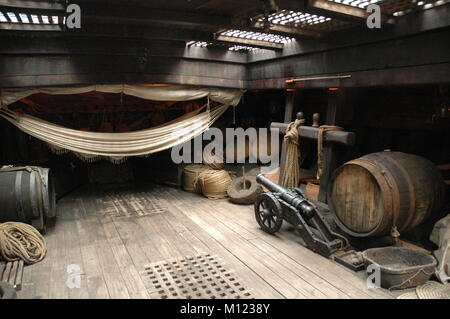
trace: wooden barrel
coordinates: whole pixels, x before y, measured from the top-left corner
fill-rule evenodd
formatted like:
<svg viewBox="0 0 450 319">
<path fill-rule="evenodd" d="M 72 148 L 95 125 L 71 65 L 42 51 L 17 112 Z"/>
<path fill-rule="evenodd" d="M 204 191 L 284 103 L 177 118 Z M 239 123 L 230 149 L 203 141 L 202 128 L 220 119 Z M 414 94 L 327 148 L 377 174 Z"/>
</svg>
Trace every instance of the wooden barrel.
<svg viewBox="0 0 450 319">
<path fill-rule="evenodd" d="M 434 164 L 422 157 L 404 153 L 403 152 L 384 152 L 371 154 L 349 162 L 336 170 L 329 184 L 328 201 L 331 210 L 334 214 L 336 222 L 341 229 L 348 234 L 355 237 L 376 237 L 389 235 L 394 225 L 400 232 L 406 232 L 422 223 L 431 215 L 439 211 L 442 207 L 444 202 L 445 188 L 442 177 Z"/>
<path fill-rule="evenodd" d="M 42 232 L 45 228 L 45 224 L 47 217 L 55 217 L 55 193 L 53 185 L 53 181 L 50 170 L 39 168 L 39 172 L 36 170 L 28 170 L 25 168 L 14 168 L 4 171 L 0 171 L 0 203 L 2 203 L 2 207 L 0 211 L 0 222 L 5 222 L 9 221 L 29 223 Z"/>
</svg>

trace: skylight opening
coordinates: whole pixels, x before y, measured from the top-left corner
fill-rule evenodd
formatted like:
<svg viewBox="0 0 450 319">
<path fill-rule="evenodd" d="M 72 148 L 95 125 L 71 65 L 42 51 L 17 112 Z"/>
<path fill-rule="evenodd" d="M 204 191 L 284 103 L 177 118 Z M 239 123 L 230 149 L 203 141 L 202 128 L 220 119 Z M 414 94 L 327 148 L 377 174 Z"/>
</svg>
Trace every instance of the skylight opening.
<svg viewBox="0 0 450 319">
<path fill-rule="evenodd" d="M 290 41 L 294 39 L 292 38 L 286 37 L 275 34 L 266 33 L 249 31 L 239 30 L 231 29 L 233 30 L 227 30 L 220 33 L 220 35 L 230 37 L 245 39 L 254 40 L 272 43 L 285 44 Z"/>
<path fill-rule="evenodd" d="M 0 22 L 5 23 L 3 22 L 8 22 L 8 19 L 4 16 L 3 12 L 0 12 Z"/>
<path fill-rule="evenodd" d="M 377 3 L 383 1 L 381 0 L 326 0 L 328 1 L 346 5 L 363 9 L 367 7 L 368 5 Z"/>
<path fill-rule="evenodd" d="M 9 18 L 12 23 L 19 23 L 19 22 L 16 15 L 12 12 L 8 12 L 7 14 Z"/>
<path fill-rule="evenodd" d="M 31 15 L 32 22 L 35 24 L 40 24 L 40 23 L 39 19 L 37 15 Z"/>
<path fill-rule="evenodd" d="M 187 43 L 188 46 L 205 47 L 207 47 L 211 45 L 211 43 L 203 41 L 191 41 Z"/>
<path fill-rule="evenodd" d="M 286 25 L 291 25 L 295 26 L 304 25 L 311 25 L 326 22 L 332 19 L 326 17 L 313 14 L 284 10 L 283 10 L 276 13 L 272 14 L 267 17 L 263 17 L 258 20 L 262 23 L 266 18 L 271 24 Z"/>
<path fill-rule="evenodd" d="M 22 23 L 26 24 L 30 23 L 30 22 L 27 15 L 23 13 L 20 13 L 19 16 L 20 18 Z"/>
<path fill-rule="evenodd" d="M 248 46 L 238 45 L 233 45 L 228 48 L 229 51 L 248 51 L 246 52 L 258 50 L 258 48 Z"/>
</svg>

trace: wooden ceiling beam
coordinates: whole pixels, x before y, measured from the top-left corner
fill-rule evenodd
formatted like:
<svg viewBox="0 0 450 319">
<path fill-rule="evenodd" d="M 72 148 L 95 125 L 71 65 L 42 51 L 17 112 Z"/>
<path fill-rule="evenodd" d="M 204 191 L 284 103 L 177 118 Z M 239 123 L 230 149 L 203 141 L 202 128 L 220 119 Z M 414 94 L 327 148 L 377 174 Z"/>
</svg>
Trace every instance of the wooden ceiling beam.
<svg viewBox="0 0 450 319">
<path fill-rule="evenodd" d="M 250 39 L 241 38 L 222 35 L 218 34 L 215 38 L 216 42 L 221 42 L 229 44 L 232 43 L 238 45 L 248 46 L 265 49 L 272 50 L 282 50 L 284 46 L 283 44 L 265 41 Z"/>
<path fill-rule="evenodd" d="M 338 17 L 362 21 L 366 21 L 371 13 L 367 12 L 366 9 L 358 8 L 326 0 L 307 0 L 307 6 L 315 9 L 319 10 L 326 16 L 330 14 Z M 385 24 L 395 24 L 395 20 L 394 18 L 384 14 L 381 14 L 381 22 Z"/>
<path fill-rule="evenodd" d="M 268 26 L 268 30 L 266 29 L 267 27 L 263 22 L 257 21 L 251 24 L 252 28 L 257 30 L 260 32 L 268 32 L 290 37 L 303 37 L 320 38 L 324 37 L 324 33 L 320 32 L 292 26 L 275 24 L 270 23 Z"/>
<path fill-rule="evenodd" d="M 32 9 L 59 10 L 66 10 L 66 9 L 65 5 L 59 2 L 53 1 L 37 1 L 17 0 L 0 0 L 0 6 L 13 8 L 18 9 Z"/>
<path fill-rule="evenodd" d="M 62 31 L 62 29 L 61 25 L 49 24 L 37 24 L 9 23 L 0 23 L 0 30 L 5 31 L 32 31 L 39 32 L 58 31 Z"/>
</svg>

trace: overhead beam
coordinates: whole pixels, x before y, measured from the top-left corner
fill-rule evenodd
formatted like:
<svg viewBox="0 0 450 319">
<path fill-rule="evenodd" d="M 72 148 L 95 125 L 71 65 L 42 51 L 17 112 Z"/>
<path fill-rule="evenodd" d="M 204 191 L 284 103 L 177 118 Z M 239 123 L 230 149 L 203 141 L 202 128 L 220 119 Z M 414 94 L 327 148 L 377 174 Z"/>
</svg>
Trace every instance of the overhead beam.
<svg viewBox="0 0 450 319">
<path fill-rule="evenodd" d="M 353 8 L 353 7 L 332 2 L 325 0 L 305 0 L 301 1 L 297 0 L 277 0 L 277 3 L 281 9 L 296 11 L 312 14 L 321 15 L 330 18 L 345 21 L 361 22 L 367 18 L 369 14 L 364 9 L 358 8 Z M 391 22 L 388 17 L 382 15 L 382 23 L 389 23 Z"/>
<path fill-rule="evenodd" d="M 50 8 L 52 9 L 36 8 L 30 8 L 26 7 L 22 8 L 14 6 L 5 6 L 0 4 L 0 11 L 4 13 L 6 15 L 7 12 L 12 12 L 16 14 L 23 13 L 28 15 L 32 14 L 35 15 L 60 16 L 64 16 L 66 13 L 64 8 L 62 9 L 56 9 Z"/>
<path fill-rule="evenodd" d="M 216 35 L 215 39 L 218 41 L 229 43 L 233 43 L 239 45 L 245 45 L 260 48 L 272 50 L 282 50 L 284 46 L 283 44 L 276 43 L 258 40 L 251 39 L 247 39 L 235 37 L 226 36 L 222 35 Z"/>
<path fill-rule="evenodd" d="M 153 9 L 128 6 L 118 6 L 114 5 L 102 6 L 94 3 L 84 2 L 81 5 L 83 19 L 88 18 L 96 19 L 97 23 L 110 22 L 116 23 L 125 22 L 128 24 L 153 25 L 192 28 L 208 31 L 211 30 L 214 32 L 226 26 L 231 26 L 231 20 L 229 16 L 207 14 L 191 12 Z"/>
<path fill-rule="evenodd" d="M 0 30 L 9 31 L 35 31 L 39 32 L 58 31 L 62 31 L 62 27 L 60 25 L 48 24 L 33 24 L 11 23 L 0 23 Z"/>
<path fill-rule="evenodd" d="M 186 59 L 208 61 L 215 61 L 229 63 L 246 64 L 248 55 L 215 47 L 206 48 L 191 46 L 187 46 L 185 41 L 164 40 L 150 39 L 138 39 L 94 37 L 66 36 L 58 34 L 54 36 L 47 36 L 44 42 L 41 37 L 19 37 L 10 35 L 2 37 L 2 44 L 0 47 L 0 55 L 20 55 L 24 56 L 43 55 L 99 55 L 124 56 L 147 57 L 145 58 L 162 57 L 181 58 Z"/>
<path fill-rule="evenodd" d="M 320 38 L 324 37 L 324 34 L 320 32 L 305 29 L 292 26 L 283 25 L 279 25 L 271 23 L 268 25 L 269 29 L 267 31 L 264 29 L 268 26 L 264 22 L 258 21 L 251 23 L 251 27 L 258 29 L 260 31 L 270 32 L 274 32 L 285 36 L 296 37 L 307 37 Z"/>
<path fill-rule="evenodd" d="M 31 9 L 39 9 L 60 10 L 65 10 L 65 5 L 59 2 L 53 1 L 38 1 L 16 0 L 0 0 L 0 6 L 1 6 L 24 9 L 22 8 Z"/>
<path fill-rule="evenodd" d="M 193 85 L 206 85 L 214 87 L 243 88 L 246 69 L 244 64 L 236 64 L 220 61 L 198 61 L 190 59 L 167 57 L 161 56 L 149 57 L 145 55 L 137 56 L 115 56 L 106 53 L 102 55 L 37 55 L 27 56 L 11 54 L 2 55 L 0 61 L 0 87 L 4 88 L 11 87 L 22 87 L 68 85 L 103 83 L 163 83 Z"/>
<path fill-rule="evenodd" d="M 347 18 L 351 19 L 353 18 L 357 20 L 364 21 L 369 17 L 370 13 L 363 9 L 350 6 L 326 0 L 307 0 L 307 6 L 316 9 L 323 11 L 323 15 L 326 15 L 330 13 L 337 16 L 337 17 L 342 16 L 343 18 Z M 395 19 L 384 14 L 381 14 L 381 22 L 388 24 L 395 24 Z"/>
</svg>

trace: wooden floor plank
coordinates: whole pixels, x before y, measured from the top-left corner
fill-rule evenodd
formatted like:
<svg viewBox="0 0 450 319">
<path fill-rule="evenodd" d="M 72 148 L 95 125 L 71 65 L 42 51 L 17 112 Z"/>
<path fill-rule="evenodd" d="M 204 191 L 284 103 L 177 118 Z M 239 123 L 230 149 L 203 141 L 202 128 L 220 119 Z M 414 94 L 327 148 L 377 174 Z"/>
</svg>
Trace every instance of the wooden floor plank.
<svg viewBox="0 0 450 319">
<path fill-rule="evenodd" d="M 71 204 L 64 212 L 60 219 L 64 221 L 60 226 L 64 226 L 65 246 L 66 255 L 65 256 L 65 264 L 67 278 L 69 275 L 67 272 L 70 268 L 74 270 L 79 269 L 79 274 L 71 274 L 79 277 L 79 281 L 74 286 L 68 287 L 69 299 L 85 299 L 89 298 L 89 292 L 86 277 L 85 266 L 81 251 L 82 244 L 81 242 L 81 238 L 77 224 L 81 222 L 85 219 L 84 210 L 80 201 L 76 198 L 71 198 L 67 201 Z"/>
<path fill-rule="evenodd" d="M 346 294 L 356 298 L 387 298 L 391 297 L 388 293 L 377 290 L 368 289 L 363 280 L 357 275 L 341 266 L 323 258 L 302 246 L 299 242 L 299 236 L 291 230 L 285 229 L 281 231 L 275 236 L 267 234 L 258 228 L 253 216 L 251 207 L 241 207 L 242 210 L 246 210 L 249 212 L 240 214 L 241 219 L 233 219 L 238 223 L 247 228 L 248 232 L 258 233 L 260 238 L 277 249 L 283 252 L 311 271 L 315 273 L 320 277 L 326 280 Z M 223 207 L 221 210 L 221 214 L 226 217 L 231 218 L 228 208 L 232 205 L 228 203 L 223 203 Z M 334 275 L 338 272 L 339 276 Z"/>
<path fill-rule="evenodd" d="M 188 210 L 187 215 L 211 236 L 219 242 L 243 263 L 244 263 L 262 278 L 271 286 L 286 298 L 307 298 L 307 296 L 294 288 L 290 283 L 286 281 L 271 269 L 272 264 L 267 260 L 263 260 L 260 254 L 257 254 L 249 249 L 249 244 L 244 241 L 234 238 L 218 223 L 210 218 L 207 211 L 200 209 L 200 204 L 198 204 L 194 207 L 184 201 L 183 206 L 185 210 Z"/>
<path fill-rule="evenodd" d="M 173 197 L 169 189 L 164 189 L 163 192 L 167 199 L 171 200 L 172 207 L 175 207 L 171 211 L 185 226 L 192 234 L 206 246 L 210 253 L 217 254 L 224 259 L 226 263 L 231 269 L 235 270 L 237 274 L 241 279 L 247 288 L 252 288 L 252 295 L 258 298 L 264 299 L 269 298 L 280 298 L 284 297 L 259 276 L 250 268 L 244 264 L 218 241 L 207 234 L 203 228 L 195 223 L 184 214 L 189 213 L 189 209 L 183 205 L 179 207 Z"/>
<path fill-rule="evenodd" d="M 115 225 L 111 218 L 108 218 L 108 220 L 104 220 L 102 224 L 104 229 L 112 251 L 123 278 L 129 294 L 132 299 L 147 299 L 149 298 L 144 284 L 139 274 L 139 272 L 136 268 L 128 251 L 123 243 L 119 234 L 116 229 Z"/>
<path fill-rule="evenodd" d="M 99 259 L 96 248 L 97 238 L 97 233 L 90 227 L 93 217 L 89 217 L 86 209 L 84 200 L 80 198 L 79 201 L 81 208 L 83 209 L 85 218 L 76 222 L 79 236 L 79 241 L 81 249 L 81 254 L 83 259 L 85 276 L 89 299 L 106 299 L 110 298 L 105 279 L 100 265 L 98 261 Z"/>
<path fill-rule="evenodd" d="M 93 197 L 90 204 L 94 207 L 96 207 L 95 213 L 88 214 L 88 216 L 92 216 L 88 225 L 89 229 L 97 235 L 96 248 L 98 259 L 107 288 L 109 295 L 112 299 L 129 299 L 130 297 L 123 278 L 107 238 L 106 234 L 102 225 L 97 214 L 100 214 L 100 210 L 95 201 L 95 197 Z"/>
<path fill-rule="evenodd" d="M 21 298 L 152 298 L 149 284 L 140 272 L 150 263 L 202 253 L 217 255 L 223 260 L 228 268 L 234 270 L 244 287 L 250 290 L 255 298 L 386 298 L 393 297 L 383 290 L 368 290 L 362 274 L 356 274 L 333 262 L 316 254 L 302 246 L 300 237 L 292 231 L 292 227 L 286 226 L 275 237 L 260 230 L 255 220 L 252 206 L 241 206 L 232 204 L 225 200 L 212 201 L 195 194 L 164 186 L 157 186 L 146 189 L 119 191 L 114 196 L 116 205 L 121 205 L 121 212 L 125 213 L 124 217 L 114 217 L 105 210 L 108 205 L 104 192 L 91 190 L 69 195 L 58 203 L 58 217 L 54 226 L 49 228 L 45 236 L 49 253 L 42 262 L 24 268 Z M 68 277 L 67 266 L 71 264 L 78 264 L 82 269 L 81 290 L 69 289 L 66 284 Z M 147 209 L 143 201 L 157 201 L 167 210 L 139 216 L 134 213 Z"/>
</svg>

